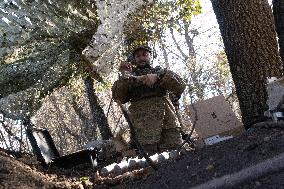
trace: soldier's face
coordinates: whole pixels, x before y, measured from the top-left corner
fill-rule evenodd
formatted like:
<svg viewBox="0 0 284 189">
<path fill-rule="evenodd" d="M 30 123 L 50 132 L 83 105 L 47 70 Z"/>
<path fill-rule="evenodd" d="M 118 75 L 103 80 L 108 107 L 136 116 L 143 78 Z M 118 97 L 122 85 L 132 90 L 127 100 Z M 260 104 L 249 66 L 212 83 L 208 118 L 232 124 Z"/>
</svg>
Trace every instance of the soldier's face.
<svg viewBox="0 0 284 189">
<path fill-rule="evenodd" d="M 151 53 L 143 49 L 139 50 L 135 53 L 135 64 L 138 66 L 143 66 L 147 64 L 150 64 L 151 57 Z"/>
</svg>

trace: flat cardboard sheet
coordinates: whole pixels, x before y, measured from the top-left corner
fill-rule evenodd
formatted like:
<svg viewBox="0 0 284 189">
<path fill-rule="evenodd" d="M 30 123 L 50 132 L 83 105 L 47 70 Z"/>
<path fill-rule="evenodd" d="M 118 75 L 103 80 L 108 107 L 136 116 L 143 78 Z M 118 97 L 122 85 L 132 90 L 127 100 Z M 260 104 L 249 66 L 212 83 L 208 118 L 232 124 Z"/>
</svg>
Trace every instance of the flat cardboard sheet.
<svg viewBox="0 0 284 189">
<path fill-rule="evenodd" d="M 191 118 L 191 121 L 195 120 L 195 112 L 193 106 L 197 109 L 197 121 L 195 129 L 197 134 L 198 134 L 199 138 L 205 139 L 213 136 L 218 135 L 221 137 L 235 136 L 238 135 L 244 131 L 244 129 L 241 123 L 237 118 L 235 114 L 228 103 L 223 96 L 218 96 L 202 101 L 197 102 L 192 105 L 187 106 L 187 112 Z"/>
</svg>

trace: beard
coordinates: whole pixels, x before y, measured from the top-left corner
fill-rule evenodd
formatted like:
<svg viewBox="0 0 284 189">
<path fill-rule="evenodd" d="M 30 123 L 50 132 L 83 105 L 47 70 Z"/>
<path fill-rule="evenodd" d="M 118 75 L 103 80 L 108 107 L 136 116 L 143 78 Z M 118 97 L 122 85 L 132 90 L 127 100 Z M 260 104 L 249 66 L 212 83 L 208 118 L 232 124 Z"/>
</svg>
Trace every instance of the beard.
<svg viewBox="0 0 284 189">
<path fill-rule="evenodd" d="M 142 62 L 138 63 L 140 64 L 136 64 L 136 67 L 140 69 L 149 68 L 150 66 L 150 62 L 146 61 Z"/>
</svg>

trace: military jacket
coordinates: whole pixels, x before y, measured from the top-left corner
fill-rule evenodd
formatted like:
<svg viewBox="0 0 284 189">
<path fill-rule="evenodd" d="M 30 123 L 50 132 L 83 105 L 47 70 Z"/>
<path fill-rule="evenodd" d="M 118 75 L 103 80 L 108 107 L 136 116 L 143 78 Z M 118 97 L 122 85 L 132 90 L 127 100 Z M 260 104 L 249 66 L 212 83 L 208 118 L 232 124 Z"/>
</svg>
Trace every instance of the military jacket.
<svg viewBox="0 0 284 189">
<path fill-rule="evenodd" d="M 138 82 L 133 78 L 128 78 L 120 77 L 114 84 L 112 88 L 113 98 L 120 101 L 122 103 L 139 101 L 139 100 L 152 97 L 161 97 L 166 96 L 170 93 L 174 94 L 178 99 L 184 90 L 185 88 L 185 84 L 183 80 L 179 76 L 173 72 L 167 69 L 163 69 L 159 67 L 152 68 L 152 67 L 141 69 L 135 69 L 131 74 L 135 76 L 140 76 L 148 74 L 158 74 L 158 81 L 152 86 L 148 86 Z"/>
<path fill-rule="evenodd" d="M 161 146 L 160 142 L 167 141 L 168 144 L 175 145 L 180 143 L 179 135 L 180 125 L 172 102 L 169 97 L 175 97 L 174 99 L 178 100 L 185 88 L 185 84 L 179 76 L 172 71 L 158 67 L 153 68 L 150 67 L 142 69 L 135 69 L 130 75 L 139 76 L 149 74 L 158 74 L 158 81 L 152 86 L 148 86 L 135 80 L 135 78 L 120 77 L 114 84 L 112 90 L 114 100 L 119 101 L 122 103 L 131 102 L 129 110 L 133 119 L 132 119 L 137 138 L 141 145 L 158 144 Z M 177 132 L 176 137 L 170 137 L 164 138 L 163 131 L 169 131 L 170 128 Z"/>
</svg>

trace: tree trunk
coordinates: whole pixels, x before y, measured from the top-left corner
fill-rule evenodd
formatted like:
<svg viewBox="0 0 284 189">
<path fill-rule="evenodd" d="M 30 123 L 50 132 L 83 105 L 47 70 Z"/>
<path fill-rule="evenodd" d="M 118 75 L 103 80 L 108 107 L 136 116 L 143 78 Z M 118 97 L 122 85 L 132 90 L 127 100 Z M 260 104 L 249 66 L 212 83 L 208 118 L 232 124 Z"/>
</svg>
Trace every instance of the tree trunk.
<svg viewBox="0 0 284 189">
<path fill-rule="evenodd" d="M 276 29 L 278 36 L 278 41 L 280 49 L 280 55 L 283 63 L 284 57 L 284 1 L 282 0 L 273 0 L 273 11 L 275 23 Z"/>
<path fill-rule="evenodd" d="M 97 96 L 96 97 L 95 92 L 93 86 L 93 81 L 94 81 L 89 75 L 87 78 L 86 76 L 85 82 L 86 90 L 90 105 L 91 113 L 93 117 L 93 122 L 94 120 L 95 125 L 97 125 L 99 129 L 103 140 L 107 140 L 111 137 L 113 136 L 109 127 L 109 125 L 106 117 L 102 108 L 99 104 Z"/>
<path fill-rule="evenodd" d="M 243 124 L 247 128 L 255 122 L 259 122 L 264 119 L 263 113 L 268 108 L 266 104 L 267 96 L 266 87 L 265 85 L 267 77 L 282 77 L 282 63 L 279 55 L 273 18 L 271 10 L 267 0 L 252 0 L 248 1 L 240 0 L 236 0 L 228 2 L 227 0 L 211 0 L 216 17 L 218 22 L 225 47 L 225 51 L 227 55 L 233 79 L 236 89 L 241 111 Z"/>
</svg>

